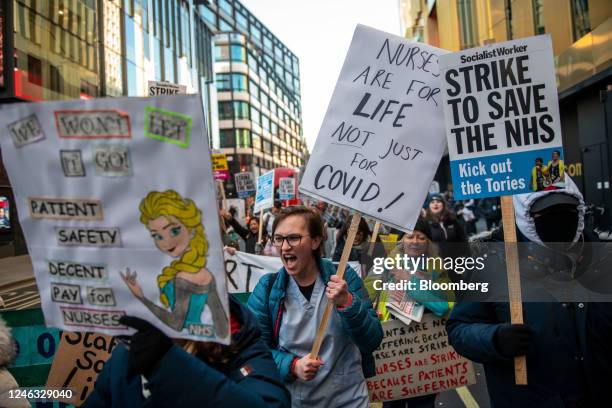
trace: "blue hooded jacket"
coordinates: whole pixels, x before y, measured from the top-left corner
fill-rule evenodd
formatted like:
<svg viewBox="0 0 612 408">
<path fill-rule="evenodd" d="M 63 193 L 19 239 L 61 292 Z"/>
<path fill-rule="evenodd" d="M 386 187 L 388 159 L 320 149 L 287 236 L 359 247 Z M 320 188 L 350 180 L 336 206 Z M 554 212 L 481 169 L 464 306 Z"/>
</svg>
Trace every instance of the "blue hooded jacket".
<svg viewBox="0 0 612 408">
<path fill-rule="evenodd" d="M 88 408 L 125 407 L 220 407 L 278 408 L 290 406 L 290 394 L 280 380 L 278 370 L 267 347 L 260 339 L 260 332 L 251 313 L 230 295 L 230 307 L 232 319 L 237 320 L 241 326 L 240 331 L 232 336 L 232 345 L 240 349 L 227 364 L 214 367 L 175 345 L 161 359 L 148 379 L 149 398 L 144 398 L 141 376 L 130 371 L 128 361 L 129 352 L 123 344 L 116 347 L 97 379 L 95 389 L 82 407 Z"/>
<path fill-rule="evenodd" d="M 262 276 L 248 300 L 248 306 L 255 315 L 262 331 L 262 338 L 272 350 L 272 354 L 281 374 L 281 378 L 287 381 L 291 381 L 290 369 L 293 360 L 296 356 L 288 352 L 278 350 L 278 333 L 282 325 L 283 304 L 286 293 L 289 276 L 283 266 L 277 274 L 273 273 Z M 383 338 L 383 332 L 382 327 L 361 280 L 353 269 L 347 265 L 344 276 L 349 291 L 353 297 L 353 301 L 351 305 L 340 311 L 335 309 L 341 318 L 343 328 L 352 341 L 360 350 L 362 358 L 363 375 L 367 378 L 375 375 L 375 365 L 372 353 L 376 350 Z M 336 273 L 336 268 L 331 261 L 324 259 L 319 259 L 319 268 L 323 282 L 327 284 L 331 276 Z M 271 279 L 275 280 L 270 288 Z"/>
</svg>

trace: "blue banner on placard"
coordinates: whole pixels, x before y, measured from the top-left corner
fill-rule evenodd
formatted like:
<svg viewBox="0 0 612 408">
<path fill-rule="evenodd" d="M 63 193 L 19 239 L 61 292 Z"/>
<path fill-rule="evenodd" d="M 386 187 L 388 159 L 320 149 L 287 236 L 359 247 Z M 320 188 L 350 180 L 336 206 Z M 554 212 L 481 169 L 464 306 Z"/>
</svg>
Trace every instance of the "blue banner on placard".
<svg viewBox="0 0 612 408">
<path fill-rule="evenodd" d="M 565 166 L 563 159 L 563 151 L 561 147 L 549 148 L 524 152 L 474 158 L 463 160 L 451 161 L 450 165 L 454 188 L 454 198 L 457 200 L 475 198 L 480 198 L 519 194 L 558 188 L 564 186 Z"/>
</svg>

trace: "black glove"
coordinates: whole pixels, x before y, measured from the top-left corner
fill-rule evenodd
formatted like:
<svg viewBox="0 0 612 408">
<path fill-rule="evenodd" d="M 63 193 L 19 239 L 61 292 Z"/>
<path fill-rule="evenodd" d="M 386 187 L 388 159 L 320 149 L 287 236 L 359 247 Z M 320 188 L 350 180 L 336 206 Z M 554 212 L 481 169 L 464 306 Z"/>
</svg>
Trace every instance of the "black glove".
<svg viewBox="0 0 612 408">
<path fill-rule="evenodd" d="M 508 358 L 525 355 L 531 348 L 533 344 L 533 338 L 534 334 L 531 328 L 524 324 L 503 324 L 498 327 L 493 338 L 494 344 L 498 351 L 504 356 Z"/>
<path fill-rule="evenodd" d="M 154 368 L 161 358 L 166 354 L 173 344 L 172 340 L 155 327 L 146 321 L 137 317 L 127 316 L 122 316 L 119 321 L 122 325 L 131 327 L 137 330 L 135 334 L 131 336 L 129 351 L 129 364 L 132 371 L 147 377 L 151 374 Z"/>
</svg>

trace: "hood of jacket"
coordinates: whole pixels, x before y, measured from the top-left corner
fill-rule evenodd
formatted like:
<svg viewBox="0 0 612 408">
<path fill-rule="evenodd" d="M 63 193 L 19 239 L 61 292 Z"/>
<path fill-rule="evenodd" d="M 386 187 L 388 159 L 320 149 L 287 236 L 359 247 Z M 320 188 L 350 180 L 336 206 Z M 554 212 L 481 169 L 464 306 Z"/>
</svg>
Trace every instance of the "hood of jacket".
<svg viewBox="0 0 612 408">
<path fill-rule="evenodd" d="M 0 368 L 11 364 L 16 358 L 16 354 L 15 345 L 11 334 L 10 329 L 2 318 L 0 318 Z"/>
<path fill-rule="evenodd" d="M 550 194 L 567 194 L 572 196 L 579 200 L 578 211 L 578 224 L 575 236 L 572 242 L 577 242 L 581 237 L 584 227 L 585 202 L 582 195 L 577 187 L 570 177 L 566 173 L 565 178 L 565 187 L 553 190 L 541 191 L 530 193 L 514 195 L 513 200 L 515 211 L 516 225 L 519 230 L 528 240 L 539 244 L 544 245 L 537 233 L 534 220 L 530 212 L 533 203 L 540 198 Z"/>
</svg>

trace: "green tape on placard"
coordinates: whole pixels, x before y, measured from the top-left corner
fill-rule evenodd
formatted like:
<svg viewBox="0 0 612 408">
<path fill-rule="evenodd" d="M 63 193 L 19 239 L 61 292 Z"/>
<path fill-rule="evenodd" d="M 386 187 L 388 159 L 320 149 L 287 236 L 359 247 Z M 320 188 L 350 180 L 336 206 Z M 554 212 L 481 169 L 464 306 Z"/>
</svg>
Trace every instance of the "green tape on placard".
<svg viewBox="0 0 612 408">
<path fill-rule="evenodd" d="M 144 135 L 150 138 L 177 145 L 186 149 L 189 145 L 192 125 L 192 120 L 190 116 L 180 113 L 158 108 L 146 106 L 145 109 L 145 114 Z"/>
</svg>

